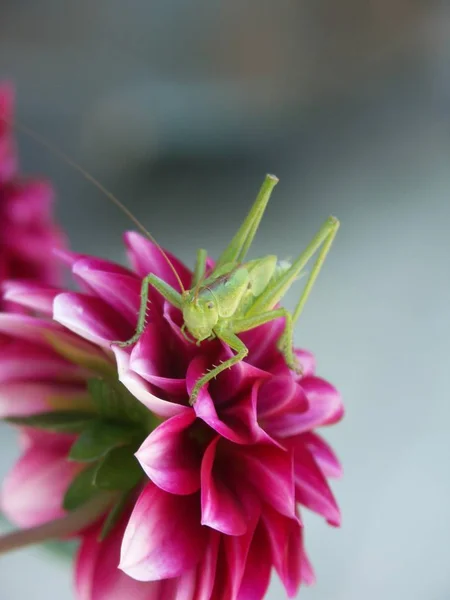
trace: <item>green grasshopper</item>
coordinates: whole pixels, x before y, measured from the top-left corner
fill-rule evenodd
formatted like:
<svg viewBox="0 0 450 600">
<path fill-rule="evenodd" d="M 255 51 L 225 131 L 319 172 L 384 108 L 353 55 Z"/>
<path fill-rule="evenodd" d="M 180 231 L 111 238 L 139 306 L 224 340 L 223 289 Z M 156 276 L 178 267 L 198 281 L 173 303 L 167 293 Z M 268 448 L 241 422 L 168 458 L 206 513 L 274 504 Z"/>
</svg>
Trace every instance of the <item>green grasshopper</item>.
<svg viewBox="0 0 450 600">
<path fill-rule="evenodd" d="M 182 294 L 154 274 L 147 275 L 142 281 L 140 306 L 136 331 L 131 339 L 111 343 L 124 347 L 137 343 L 145 328 L 147 311 L 149 286 L 153 286 L 171 304 L 182 311 L 183 321 L 182 332 L 190 342 L 186 329 L 198 345 L 204 340 L 217 338 L 226 343 L 236 354 L 205 373 L 196 383 L 191 393 L 190 404 L 194 404 L 201 388 L 223 371 L 244 360 L 249 350 L 237 335 L 281 317 L 285 317 L 285 326 L 277 344 L 289 368 L 301 374 L 302 369 L 293 351 L 293 327 L 301 313 L 339 227 L 339 221 L 334 217 L 328 218 L 303 252 L 290 264 L 286 261 L 278 262 L 276 255 L 244 262 L 278 178 L 273 175 L 267 175 L 252 207 L 241 226 L 216 263 L 211 273 L 206 274 L 207 251 L 203 249 L 198 250 L 191 290 L 185 290 L 179 276 L 169 258 L 153 237 L 127 208 L 94 177 L 67 155 L 41 135 L 17 120 L 15 126 L 77 171 L 107 197 L 157 246 L 178 280 Z M 318 250 L 319 252 L 293 313 L 277 305 L 296 279 L 302 274 L 302 270 Z M 14 125 L 2 120 L 5 124 Z"/>
<path fill-rule="evenodd" d="M 206 274 L 207 251 L 203 249 L 198 249 L 191 290 L 184 290 L 180 280 L 181 293 L 152 273 L 146 276 L 142 282 L 140 307 L 136 332 L 132 338 L 123 342 L 114 342 L 124 348 L 137 342 L 145 329 L 149 289 L 151 285 L 171 304 L 182 311 L 183 321 L 182 332 L 188 340 L 199 344 L 203 341 L 218 338 L 230 347 L 236 354 L 209 370 L 196 382 L 190 397 L 190 405 L 194 404 L 201 388 L 223 371 L 244 360 L 249 350 L 237 335 L 281 317 L 285 319 L 284 330 L 278 341 L 278 347 L 290 369 L 301 374 L 302 370 L 293 351 L 293 327 L 303 308 L 339 227 L 339 221 L 333 217 L 329 217 L 304 251 L 291 263 L 279 262 L 274 254 L 245 262 L 245 258 L 258 228 L 273 189 L 279 180 L 274 175 L 267 175 L 250 211 L 239 229 L 216 263 L 211 273 Z M 293 313 L 277 305 L 296 279 L 300 276 L 304 267 L 319 249 L 318 255 Z M 192 336 L 193 341 L 187 336 L 186 331 Z"/>
</svg>

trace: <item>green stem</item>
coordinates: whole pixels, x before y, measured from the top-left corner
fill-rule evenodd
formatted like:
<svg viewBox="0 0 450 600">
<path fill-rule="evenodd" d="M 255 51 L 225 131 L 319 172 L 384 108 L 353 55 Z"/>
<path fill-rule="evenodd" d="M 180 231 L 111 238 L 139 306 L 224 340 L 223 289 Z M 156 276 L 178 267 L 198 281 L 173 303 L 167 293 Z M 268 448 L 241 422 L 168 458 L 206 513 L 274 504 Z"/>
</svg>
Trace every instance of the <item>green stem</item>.
<svg viewBox="0 0 450 600">
<path fill-rule="evenodd" d="M 31 528 L 12 532 L 0 537 L 0 555 L 8 553 L 15 550 L 29 546 L 63 538 L 73 535 L 93 523 L 106 512 L 113 502 L 115 498 L 115 494 L 109 493 L 105 493 L 59 519 Z"/>
</svg>

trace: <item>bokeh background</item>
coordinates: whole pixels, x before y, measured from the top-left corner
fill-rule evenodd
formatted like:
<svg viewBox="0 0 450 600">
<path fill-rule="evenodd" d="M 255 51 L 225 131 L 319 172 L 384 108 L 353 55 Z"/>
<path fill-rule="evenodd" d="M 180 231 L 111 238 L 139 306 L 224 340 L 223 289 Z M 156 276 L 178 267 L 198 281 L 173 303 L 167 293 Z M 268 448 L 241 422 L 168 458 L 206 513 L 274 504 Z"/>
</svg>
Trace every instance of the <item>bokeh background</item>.
<svg viewBox="0 0 450 600">
<path fill-rule="evenodd" d="M 449 390 L 450 354 L 450 7 L 448 2 L 428 0 L 230 0 L 226 2 L 166 0 L 0 0 L 0 78 L 10 77 L 17 84 L 19 117 L 82 163 L 125 202 L 161 242 L 190 262 L 198 245 L 217 254 L 243 217 L 267 170 L 281 178 L 253 249 L 255 256 L 270 252 L 286 258 L 298 253 L 330 212 L 341 218 L 342 229 L 296 331 L 297 343 L 316 352 L 320 372 L 342 390 L 347 410 L 345 421 L 325 433 L 344 462 L 345 478 L 333 486 L 343 510 L 343 528 L 335 531 L 308 514 L 307 543 L 319 582 L 299 595 L 306 600 L 448 600 L 450 596 L 450 479 Z M 121 213 L 72 170 L 27 137 L 19 137 L 24 169 L 52 178 L 59 194 L 58 213 L 76 251 L 122 260 L 121 233 L 131 225 Z M 0 600 L 72 599 L 70 568 L 37 548 L 0 559 Z M 6 427 L 0 427 L 0 477 L 5 473 L 17 453 L 14 437 Z M 284 598 L 280 584 L 274 580 L 268 598 Z M 292 308 L 297 291 L 291 292 L 285 302 Z"/>
</svg>

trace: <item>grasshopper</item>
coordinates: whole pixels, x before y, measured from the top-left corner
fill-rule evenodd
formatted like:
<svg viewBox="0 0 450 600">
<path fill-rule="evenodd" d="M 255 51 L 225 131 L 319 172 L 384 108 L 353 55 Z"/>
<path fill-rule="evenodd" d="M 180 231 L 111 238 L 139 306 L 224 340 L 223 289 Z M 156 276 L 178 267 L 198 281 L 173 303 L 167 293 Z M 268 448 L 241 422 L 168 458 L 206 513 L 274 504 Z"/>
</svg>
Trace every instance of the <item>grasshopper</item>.
<svg viewBox="0 0 450 600">
<path fill-rule="evenodd" d="M 293 327 L 300 315 L 339 227 L 339 221 L 334 217 L 328 218 L 303 252 L 291 263 L 278 261 L 275 254 L 244 262 L 273 190 L 279 180 L 273 175 L 267 175 L 252 207 L 241 226 L 221 255 L 210 273 L 206 273 L 207 250 L 198 249 L 191 289 L 186 291 L 179 280 L 181 293 L 151 272 L 142 281 L 140 310 L 135 335 L 129 340 L 115 343 L 124 348 L 137 342 L 145 329 L 149 289 L 151 285 L 171 304 L 182 311 L 183 319 L 182 332 L 188 340 L 200 345 L 202 341 L 217 338 L 229 346 L 236 354 L 209 370 L 196 382 L 189 399 L 190 405 L 194 404 L 200 391 L 206 384 L 225 370 L 244 360 L 249 350 L 237 335 L 281 317 L 285 319 L 284 329 L 278 341 L 278 349 L 282 353 L 289 368 L 301 374 L 302 369 L 293 351 Z M 292 315 L 287 309 L 277 305 L 296 279 L 301 275 L 304 267 L 318 250 L 318 255 Z"/>
<path fill-rule="evenodd" d="M 302 311 L 338 230 L 340 222 L 334 217 L 329 217 L 302 253 L 291 263 L 284 261 L 279 262 L 274 254 L 245 262 L 245 258 L 254 238 L 274 187 L 278 182 L 278 178 L 270 174 L 266 176 L 255 201 L 243 223 L 221 255 L 210 273 L 206 273 L 207 250 L 198 249 L 191 290 L 185 290 L 176 270 L 169 258 L 154 238 L 120 200 L 119 200 L 97 180 L 67 155 L 34 130 L 17 121 L 15 126 L 77 171 L 115 204 L 157 246 L 178 280 L 181 293 L 151 272 L 142 281 L 140 306 L 135 334 L 129 340 L 111 342 L 122 347 L 130 346 L 138 341 L 146 326 L 149 286 L 153 287 L 171 304 L 182 311 L 183 319 L 182 332 L 188 340 L 200 345 L 202 341 L 218 338 L 230 347 L 235 353 L 231 358 L 220 363 L 198 379 L 190 395 L 189 404 L 194 404 L 202 387 L 225 370 L 244 360 L 249 350 L 237 335 L 284 316 L 285 326 L 277 345 L 289 368 L 301 374 L 302 368 L 293 352 L 293 328 Z M 286 308 L 277 306 L 280 301 L 317 251 L 318 254 L 292 315 Z"/>
</svg>

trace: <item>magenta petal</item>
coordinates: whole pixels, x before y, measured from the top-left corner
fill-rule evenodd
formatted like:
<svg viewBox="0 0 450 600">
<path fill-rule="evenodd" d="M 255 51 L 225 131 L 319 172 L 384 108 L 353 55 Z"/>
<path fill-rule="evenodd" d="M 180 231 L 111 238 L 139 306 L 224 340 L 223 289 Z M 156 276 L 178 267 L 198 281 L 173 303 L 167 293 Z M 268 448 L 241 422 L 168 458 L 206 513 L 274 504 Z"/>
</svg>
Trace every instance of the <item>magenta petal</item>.
<svg viewBox="0 0 450 600">
<path fill-rule="evenodd" d="M 301 566 L 301 580 L 305 585 L 310 586 L 314 584 L 316 580 L 313 568 L 307 555 L 305 551 L 303 551 Z"/>
<path fill-rule="evenodd" d="M 338 526 L 340 525 L 341 518 L 339 509 L 325 477 L 309 451 L 300 440 L 294 438 L 290 440 L 286 440 L 287 444 L 293 449 L 294 457 L 294 471 L 297 501 L 325 518 L 331 525 Z"/>
<path fill-rule="evenodd" d="M 147 381 L 153 385 L 159 388 L 164 392 L 173 396 L 182 397 L 187 400 L 186 382 L 184 378 L 178 378 L 166 376 L 166 374 L 180 371 L 174 364 L 167 364 L 167 358 L 169 354 L 167 351 L 167 344 L 163 336 L 165 332 L 161 331 L 160 324 L 149 322 L 144 332 L 138 342 L 134 347 L 130 356 L 130 368 Z M 175 356 L 172 360 L 174 363 Z"/>
<path fill-rule="evenodd" d="M 219 598 L 225 600 L 229 598 L 237 598 L 244 574 L 246 562 L 252 540 L 260 515 L 260 507 L 253 506 L 253 508 L 247 505 L 247 510 L 249 515 L 247 532 L 243 535 L 239 536 L 223 536 L 222 539 L 223 552 L 218 556 L 218 573 L 219 577 L 216 578 L 216 586 L 212 598 Z"/>
<path fill-rule="evenodd" d="M 137 273 L 142 277 L 152 273 L 165 281 L 180 292 L 181 290 L 178 281 L 173 271 L 168 262 L 169 260 L 182 282 L 185 289 L 189 289 L 192 276 L 190 272 L 185 265 L 169 252 L 164 251 L 168 259 L 165 258 L 160 249 L 155 244 L 138 233 L 131 231 L 125 234 L 124 238 L 128 253 L 129 259 Z"/>
<path fill-rule="evenodd" d="M 123 534 L 123 526 L 112 531 L 105 542 L 98 542 L 99 529 L 94 528 L 84 535 L 77 556 L 75 571 L 75 581 L 78 600 L 158 600 L 162 598 L 172 600 L 173 596 L 164 595 L 167 582 L 157 582 L 145 583 L 137 581 L 129 577 L 117 568 L 120 552 L 120 546 Z"/>
<path fill-rule="evenodd" d="M 231 425 L 237 425 L 236 429 L 230 426 L 220 419 L 215 408 L 215 404 L 210 395 L 207 385 L 202 388 L 194 405 L 194 409 L 197 416 L 223 437 L 238 444 L 242 444 L 249 443 L 251 436 L 248 431 L 243 430 L 241 421 Z M 188 367 L 186 381 L 189 394 L 196 382 L 205 372 L 207 368 L 206 361 L 204 357 L 199 356 L 192 361 Z"/>
<path fill-rule="evenodd" d="M 302 527 L 298 519 L 290 519 L 267 507 L 263 510 L 263 519 L 268 539 L 271 547 L 273 563 L 277 572 L 285 587 L 290 598 L 297 593 L 302 577 L 301 570 L 302 566 L 303 546 Z"/>
<path fill-rule="evenodd" d="M 151 393 L 149 384 L 145 380 L 130 369 L 130 356 L 126 351 L 114 345 L 113 350 L 115 355 L 118 369 L 119 379 L 135 397 L 154 413 L 158 416 L 168 418 L 183 413 L 192 411 L 191 407 L 164 400 Z"/>
<path fill-rule="evenodd" d="M 272 445 L 259 444 L 252 446 L 233 449 L 231 445 L 227 447 L 231 463 L 237 471 L 242 479 L 253 486 L 261 498 L 279 512 L 289 517 L 295 517 L 295 494 L 293 464 L 293 458 L 291 454 Z"/>
<path fill-rule="evenodd" d="M 128 575 L 139 581 L 154 581 L 178 576 L 195 566 L 202 557 L 206 540 L 206 531 L 200 524 L 199 495 L 181 496 L 166 493 L 150 482 L 143 490 L 135 506 L 124 535 L 121 552 L 120 568 Z"/>
<path fill-rule="evenodd" d="M 261 385 L 257 401 L 258 418 L 264 420 L 266 428 L 271 433 L 277 429 L 276 424 L 278 417 L 283 417 L 286 415 L 288 419 L 291 412 L 304 412 L 308 407 L 308 401 L 305 393 L 300 385 L 289 375 L 285 376 L 275 376 L 266 381 Z"/>
<path fill-rule="evenodd" d="M 214 468 L 217 445 L 220 440 L 219 435 L 209 445 L 204 455 L 202 463 L 201 474 L 202 483 L 201 488 L 202 525 L 206 525 L 216 530 L 228 535 L 243 535 L 247 530 L 247 516 L 244 507 L 240 504 L 239 499 L 227 483 Z"/>
<path fill-rule="evenodd" d="M 4 294 L 3 296 L 4 300 L 35 310 L 47 316 L 52 316 L 53 312 L 53 303 L 54 299 L 61 291 L 60 289 L 48 286 L 45 286 L 34 282 L 13 280 L 15 281 L 7 281 L 3 283 Z"/>
<path fill-rule="evenodd" d="M 85 534 L 83 537 L 77 553 L 74 572 L 76 593 L 78 600 L 92 600 L 92 592 L 93 580 L 97 559 L 101 546 L 97 539 L 98 531 L 96 530 Z"/>
<path fill-rule="evenodd" d="M 194 439 L 190 437 L 188 429 L 195 419 L 195 413 L 191 408 L 191 411 L 174 416 L 163 423 L 150 434 L 139 449 L 136 456 L 148 477 L 160 488 L 173 494 L 187 495 L 196 492 L 200 486 L 200 469 L 201 459 L 198 447 Z"/>
<path fill-rule="evenodd" d="M 220 412 L 222 421 L 233 431 L 239 436 L 240 443 L 251 444 L 256 442 L 272 444 L 282 448 L 282 445 L 272 438 L 262 427 L 258 419 L 257 408 L 257 401 L 259 389 L 262 381 L 260 380 L 254 383 L 250 391 L 246 393 L 238 400 L 222 408 Z"/>
<path fill-rule="evenodd" d="M 342 467 L 339 460 L 333 450 L 325 440 L 317 434 L 309 432 L 302 435 L 301 438 L 303 442 L 313 455 L 315 460 L 326 477 L 334 478 L 338 478 L 342 476 Z"/>
<path fill-rule="evenodd" d="M 80 398 L 84 391 L 83 387 L 56 383 L 38 382 L 34 381 L 30 382 L 18 381 L 20 382 L 6 383 L 0 384 L 0 418 L 4 418 L 10 416 L 26 416 L 48 411 L 53 409 L 52 400 L 57 401 L 63 400 L 69 408 L 72 399 Z"/>
<path fill-rule="evenodd" d="M 310 375 L 314 375 L 316 368 L 316 361 L 314 355 L 310 352 L 304 349 L 295 349 L 294 352 L 298 359 L 302 368 L 302 377 L 308 376 Z"/>
<path fill-rule="evenodd" d="M 210 386 L 211 394 L 216 405 L 221 405 L 226 403 L 231 398 L 249 388 L 257 381 L 270 378 L 270 374 L 254 366 L 246 361 L 241 361 L 231 368 L 224 371 L 219 375 L 217 379 L 211 381 Z M 227 360 L 234 354 L 229 347 L 223 344 L 223 350 L 214 361 L 214 365 Z"/>
<path fill-rule="evenodd" d="M 23 455 L 3 482 L 1 497 L 1 507 L 7 518 L 21 527 L 32 527 L 64 516 L 62 505 L 64 495 L 71 481 L 80 469 L 80 465 L 66 461 L 66 454 L 52 448 L 40 448 L 38 452 L 33 445 Z"/>
<path fill-rule="evenodd" d="M 299 406 L 300 410 L 298 411 L 282 413 L 278 415 L 270 420 L 270 433 L 279 437 L 285 438 L 297 435 L 319 427 L 337 422 L 343 415 L 343 407 L 340 395 L 336 389 L 330 384 L 324 380 L 313 376 L 309 376 L 301 379 L 298 384 L 305 394 L 308 404 L 306 410 L 303 406 Z"/>
<path fill-rule="evenodd" d="M 56 297 L 54 303 L 54 319 L 80 336 L 105 348 L 110 349 L 111 342 L 129 339 L 133 333 L 132 329 L 123 317 L 98 298 L 88 296 L 76 293 L 63 293 Z"/>
<path fill-rule="evenodd" d="M 85 381 L 86 374 L 81 369 L 58 356 L 57 354 L 44 348 L 38 346 L 34 346 L 18 340 L 0 347 L 0 383 L 18 382 L 42 380 L 66 381 L 69 382 Z"/>
<path fill-rule="evenodd" d="M 272 363 L 280 354 L 277 349 L 276 344 L 284 328 L 284 318 L 279 318 L 263 325 L 244 333 L 240 336 L 250 351 L 248 362 L 261 369 L 268 369 Z"/>
<path fill-rule="evenodd" d="M 140 305 L 141 280 L 131 272 L 124 268 L 104 260 L 89 258 L 84 258 L 75 263 L 72 270 L 74 274 L 78 279 L 83 281 L 89 288 L 107 304 L 121 315 L 134 327 L 137 325 L 137 317 Z"/>
<path fill-rule="evenodd" d="M 264 526 L 260 523 L 256 529 L 252 540 L 246 562 L 245 569 L 237 598 L 237 600 L 262 600 L 265 596 L 269 585 L 272 565 L 271 557 L 268 551 L 268 541 Z"/>
<path fill-rule="evenodd" d="M 204 555 L 202 560 L 197 567 L 197 585 L 195 594 L 191 600 L 211 600 L 211 596 L 214 586 L 216 573 L 218 566 L 217 562 L 221 535 L 217 532 L 209 529 L 208 534 L 208 539 Z"/>
</svg>

